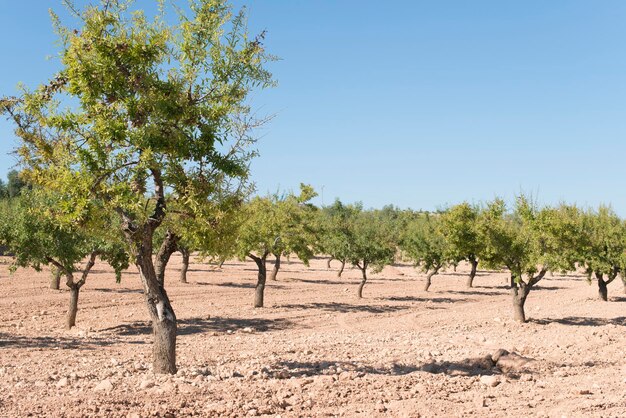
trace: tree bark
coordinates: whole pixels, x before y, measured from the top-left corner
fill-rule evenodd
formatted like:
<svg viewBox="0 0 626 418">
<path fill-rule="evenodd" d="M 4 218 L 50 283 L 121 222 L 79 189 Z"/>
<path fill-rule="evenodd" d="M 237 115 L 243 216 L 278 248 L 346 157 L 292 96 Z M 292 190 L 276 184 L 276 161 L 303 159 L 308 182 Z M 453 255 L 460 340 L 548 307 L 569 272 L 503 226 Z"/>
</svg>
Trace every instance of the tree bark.
<svg viewBox="0 0 626 418">
<path fill-rule="evenodd" d="M 623 287 L 623 293 L 626 294 L 626 280 L 622 279 Z"/>
<path fill-rule="evenodd" d="M 176 349 L 177 323 L 175 314 L 165 290 L 158 278 L 152 261 L 151 250 L 144 247 L 136 256 L 136 261 L 144 291 L 145 300 L 152 323 L 154 343 L 153 344 L 153 369 L 154 373 L 164 373 L 175 374 L 177 370 L 176 363 Z"/>
<path fill-rule="evenodd" d="M 52 275 L 50 283 L 50 289 L 57 290 L 61 289 L 60 288 L 61 272 L 57 267 L 52 267 L 51 272 Z"/>
<path fill-rule="evenodd" d="M 467 280 L 467 287 L 472 289 L 473 285 L 473 281 L 475 277 L 477 272 L 478 260 L 474 259 L 472 259 L 471 261 L 470 259 L 471 266 L 471 270 L 469 276 Z"/>
<path fill-rule="evenodd" d="M 358 266 L 362 273 L 362 279 L 359 285 L 357 293 L 358 298 L 360 299 L 362 298 L 362 294 L 363 288 L 367 281 L 367 275 L 366 273 L 367 269 L 367 265 L 365 262 L 363 266 L 364 267 Z"/>
<path fill-rule="evenodd" d="M 431 281 L 432 277 L 438 273 L 439 267 L 438 267 L 433 270 L 427 273 L 426 280 L 423 289 L 424 291 L 428 291 L 431 285 Z"/>
<path fill-rule="evenodd" d="M 524 307 L 526 299 L 530 290 L 530 286 L 523 282 L 521 282 L 515 286 L 511 288 L 513 302 L 514 314 L 514 320 L 522 323 L 526 322 L 525 312 Z"/>
<path fill-rule="evenodd" d="M 331 267 L 331 261 L 333 260 L 332 256 L 331 258 L 327 259 L 326 266 L 327 269 L 330 269 Z"/>
<path fill-rule="evenodd" d="M 154 267 L 158 281 L 161 286 L 164 286 L 164 279 L 166 267 L 169 261 L 172 254 L 178 250 L 178 238 L 175 234 L 168 230 L 164 239 L 157 253 L 155 258 Z"/>
<path fill-rule="evenodd" d="M 80 287 L 74 284 L 70 288 L 70 301 L 66 318 L 66 329 L 70 329 L 76 325 L 76 320 L 78 307 L 78 303 Z"/>
<path fill-rule="evenodd" d="M 160 226 L 165 216 L 166 208 L 165 189 L 160 170 L 156 168 L 149 168 L 154 184 L 154 195 L 156 199 L 156 204 L 152 214 L 144 223 L 138 224 L 131 214 L 118 207 L 115 211 L 120 215 L 122 223 L 121 227 L 131 248 L 135 264 L 138 269 L 144 293 L 144 298 L 153 327 L 153 373 L 176 373 L 176 346 L 177 324 L 175 314 L 163 285 L 159 281 L 152 256 L 154 231 Z"/>
<path fill-rule="evenodd" d="M 253 259 L 257 265 L 258 271 L 257 284 L 255 290 L 254 308 L 260 308 L 264 306 L 264 292 L 266 281 L 266 260 L 267 254 L 265 254 L 261 257 L 254 256 L 253 254 L 249 254 L 249 257 Z"/>
<path fill-rule="evenodd" d="M 598 286 L 598 295 L 601 301 L 607 301 L 608 299 L 608 292 L 607 283 L 604 279 L 602 274 L 600 273 L 596 273 L 596 275 Z"/>
<path fill-rule="evenodd" d="M 190 253 L 188 249 L 181 246 L 180 249 L 179 249 L 182 255 L 182 264 L 180 274 L 180 282 L 183 283 L 187 283 L 187 272 L 189 267 Z"/>
<path fill-rule="evenodd" d="M 279 269 L 280 269 L 281 259 L 281 254 L 277 254 L 279 255 L 275 255 L 275 260 L 273 268 L 270 274 L 270 280 L 274 281 L 278 280 L 276 279 Z"/>
<path fill-rule="evenodd" d="M 341 278 L 342 274 L 344 270 L 346 261 L 345 260 L 341 260 L 341 265 L 337 275 L 338 278 Z"/>
</svg>

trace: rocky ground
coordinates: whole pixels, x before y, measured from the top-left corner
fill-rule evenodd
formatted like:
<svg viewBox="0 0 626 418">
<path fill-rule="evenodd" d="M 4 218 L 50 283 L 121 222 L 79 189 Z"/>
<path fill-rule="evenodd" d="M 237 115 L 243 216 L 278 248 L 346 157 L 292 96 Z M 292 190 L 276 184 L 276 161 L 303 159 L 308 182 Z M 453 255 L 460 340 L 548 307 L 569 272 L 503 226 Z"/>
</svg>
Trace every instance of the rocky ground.
<svg viewBox="0 0 626 418">
<path fill-rule="evenodd" d="M 178 358 L 179 372 L 173 376 L 155 376 L 151 371 L 151 332 L 136 270 L 125 273 L 119 285 L 107 265 L 98 264 L 81 293 L 77 327 L 70 331 L 62 329 L 69 292 L 48 290 L 49 273 L 22 269 L 9 277 L 7 263 L 0 265 L 0 416 L 72 417 L 95 416 L 119 417 L 254 416 L 397 416 L 401 417 L 466 416 L 626 417 L 626 295 L 617 281 L 609 286 L 609 302 L 597 301 L 595 289 L 580 276 L 550 276 L 531 292 L 527 302 L 528 324 L 512 323 L 506 273 L 480 272 L 473 289 L 465 288 L 465 269 L 434 277 L 430 292 L 421 291 L 423 276 L 408 265 L 389 267 L 369 280 L 362 301 L 355 298 L 359 270 L 347 270 L 340 280 L 323 259 L 313 260 L 309 269 L 297 261 L 285 262 L 277 280 L 266 288 L 266 308 L 253 310 L 254 264 L 230 261 L 221 269 L 194 261 L 189 271 L 189 284 L 177 283 L 180 258 L 174 257 L 166 279 L 168 291 L 179 320 Z"/>
</svg>

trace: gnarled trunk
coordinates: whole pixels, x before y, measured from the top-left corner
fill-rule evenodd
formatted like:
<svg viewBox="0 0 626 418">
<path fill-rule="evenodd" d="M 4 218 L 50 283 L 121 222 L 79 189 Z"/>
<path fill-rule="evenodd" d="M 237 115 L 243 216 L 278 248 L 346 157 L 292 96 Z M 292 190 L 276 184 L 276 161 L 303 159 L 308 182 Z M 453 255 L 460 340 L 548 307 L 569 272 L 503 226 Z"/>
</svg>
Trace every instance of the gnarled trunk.
<svg viewBox="0 0 626 418">
<path fill-rule="evenodd" d="M 598 286 L 598 295 L 601 301 L 607 301 L 608 299 L 608 292 L 607 283 L 604 279 L 602 274 L 600 273 L 596 273 L 596 275 Z"/>
<path fill-rule="evenodd" d="M 177 323 L 175 314 L 165 290 L 159 281 L 152 261 L 151 252 L 151 248 L 146 245 L 136 255 L 136 261 L 144 291 L 145 300 L 152 323 L 154 343 L 153 344 L 153 369 L 154 373 L 168 373 L 173 374 L 177 372 L 176 361 L 176 349 Z"/>
<path fill-rule="evenodd" d="M 77 315 L 79 294 L 80 288 L 77 284 L 73 284 L 70 288 L 70 301 L 66 318 L 66 329 L 70 329 L 76 325 L 76 319 Z"/>
<path fill-rule="evenodd" d="M 436 268 L 427 273 L 426 280 L 423 289 L 424 291 L 428 291 L 431 285 L 432 280 L 431 280 L 433 276 L 437 274 L 439 270 L 439 267 Z"/>
<path fill-rule="evenodd" d="M 341 265 L 337 275 L 338 278 L 341 278 L 343 272 L 345 267 L 346 262 L 345 260 L 341 260 Z"/>
<path fill-rule="evenodd" d="M 469 276 L 467 280 L 467 287 L 472 289 L 473 285 L 473 281 L 475 277 L 477 272 L 478 260 L 472 259 L 471 261 L 470 259 L 471 266 L 471 270 Z"/>
<path fill-rule="evenodd" d="M 190 257 L 190 253 L 188 249 L 183 247 L 180 247 L 180 251 L 182 255 L 182 264 L 180 274 L 180 282 L 183 283 L 187 283 L 187 273 L 189 266 Z"/>
<path fill-rule="evenodd" d="M 326 268 L 329 269 L 331 268 L 331 261 L 333 260 L 332 256 L 331 258 L 328 258 L 326 264 Z"/>
<path fill-rule="evenodd" d="M 358 298 L 362 298 L 362 294 L 363 288 L 367 281 L 367 276 L 366 272 L 367 268 L 367 264 L 363 264 L 365 265 L 362 267 L 358 266 L 362 273 L 362 279 L 359 285 L 357 293 Z"/>
<path fill-rule="evenodd" d="M 264 306 L 264 292 L 266 281 L 266 258 L 268 254 L 265 254 L 261 257 L 254 256 L 253 254 L 249 254 L 249 257 L 253 259 L 257 266 L 258 270 L 258 274 L 257 283 L 255 289 L 254 308 L 260 308 Z"/>
<path fill-rule="evenodd" d="M 514 320 L 522 323 L 526 322 L 525 312 L 524 308 L 525 302 L 530 290 L 530 286 L 523 282 L 520 282 L 515 286 L 511 288 L 513 302 L 514 316 Z"/>
<path fill-rule="evenodd" d="M 52 267 L 51 272 L 50 289 L 55 290 L 60 290 L 61 271 L 57 268 L 56 267 Z"/>
<path fill-rule="evenodd" d="M 154 264 L 154 268 L 156 275 L 158 281 L 161 286 L 164 286 L 164 279 L 166 267 L 169 261 L 172 254 L 178 250 L 178 238 L 175 234 L 168 230 L 164 239 L 156 255 Z"/>
<path fill-rule="evenodd" d="M 276 256 L 275 254 L 275 260 L 273 268 L 270 274 L 270 280 L 275 281 L 276 281 L 277 274 L 280 268 L 281 258 L 281 254 L 277 254 Z"/>
</svg>

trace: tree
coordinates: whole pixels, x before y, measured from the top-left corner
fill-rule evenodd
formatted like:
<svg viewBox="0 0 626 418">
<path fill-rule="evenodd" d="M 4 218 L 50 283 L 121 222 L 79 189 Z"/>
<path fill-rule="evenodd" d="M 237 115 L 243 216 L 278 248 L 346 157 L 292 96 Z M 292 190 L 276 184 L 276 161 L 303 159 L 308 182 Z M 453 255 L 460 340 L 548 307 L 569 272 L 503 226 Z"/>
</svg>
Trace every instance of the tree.
<svg viewBox="0 0 626 418">
<path fill-rule="evenodd" d="M 27 188 L 27 184 L 16 170 L 11 170 L 7 175 L 7 179 L 8 181 L 6 187 L 6 193 L 9 198 L 16 197 L 20 195 L 23 189 Z"/>
<path fill-rule="evenodd" d="M 310 186 L 301 184 L 300 196 L 290 193 L 285 196 L 275 194 L 264 197 L 254 197 L 242 210 L 242 222 L 237 239 L 237 251 L 240 259 L 250 258 L 256 263 L 258 270 L 257 282 L 255 290 L 254 308 L 264 307 L 264 293 L 267 277 L 266 262 L 269 255 L 274 254 L 279 261 L 280 256 L 286 254 L 295 254 L 308 266 L 308 261 L 313 255 L 311 248 L 313 241 L 313 234 L 310 228 L 310 207 L 306 206 L 315 194 Z M 278 272 L 279 263 L 275 267 Z"/>
<path fill-rule="evenodd" d="M 362 211 L 359 204 L 352 207 L 353 214 L 348 221 L 349 240 L 347 249 L 345 255 L 347 260 L 361 271 L 362 278 L 357 291 L 357 297 L 362 298 L 363 289 L 367 281 L 367 269 L 370 268 L 373 273 L 380 272 L 385 266 L 393 263 L 397 245 L 392 232 L 388 225 L 381 221 L 380 213 L 376 211 Z"/>
<path fill-rule="evenodd" d="M 415 266 L 421 268 L 426 275 L 426 279 L 424 287 L 424 291 L 428 291 L 431 284 L 432 277 L 437 274 L 451 262 L 451 257 L 447 240 L 442 231 L 442 224 L 441 215 L 437 214 L 430 214 L 426 213 L 409 223 L 405 231 L 402 241 L 401 246 L 409 258 L 413 261 Z"/>
<path fill-rule="evenodd" d="M 247 101 L 250 90 L 272 86 L 271 75 L 262 67 L 270 58 L 263 50 L 263 34 L 251 39 L 246 32 L 245 10 L 235 14 L 225 0 L 192 0 L 189 14 L 179 10 L 175 18 L 168 17 L 163 6 L 152 20 L 141 11 L 132 9 L 131 1 L 103 0 L 100 6 L 89 6 L 77 13 L 84 26 L 76 30 L 66 28 L 52 15 L 62 46 L 60 54 L 62 69 L 51 81 L 32 91 L 24 90 L 20 98 L 3 98 L 0 107 L 13 121 L 22 144 L 18 150 L 28 181 L 59 193 L 65 200 L 69 218 L 80 219 L 94 202 L 102 202 L 102 209 L 117 215 L 134 263 L 138 268 L 153 329 L 154 373 L 175 373 L 177 321 L 167 293 L 157 278 L 153 258 L 153 235 L 169 215 L 168 207 L 177 205 L 193 213 L 214 189 L 217 179 L 247 176 L 252 151 L 248 148 L 254 141 L 249 132 L 260 122 L 251 116 Z M 167 23 L 176 19 L 178 23 L 169 27 Z"/>
<path fill-rule="evenodd" d="M 470 264 L 471 268 L 469 276 L 467 280 L 467 287 L 473 287 L 473 282 L 476 275 L 480 255 L 483 250 L 483 240 L 479 233 L 478 225 L 480 214 L 480 208 L 465 202 L 452 207 L 442 214 L 441 219 L 442 232 L 445 237 L 451 257 L 454 263 L 457 264 L 461 261 L 466 261 Z"/>
<path fill-rule="evenodd" d="M 316 251 L 330 256 L 327 262 L 327 268 L 330 268 L 330 262 L 333 260 L 339 260 L 341 265 L 336 276 L 341 277 L 344 270 L 346 261 L 348 257 L 352 234 L 350 227 L 354 217 L 363 209 L 358 205 L 344 205 L 338 198 L 332 205 L 324 208 L 318 212 L 317 223 L 317 232 Z"/>
<path fill-rule="evenodd" d="M 508 213 L 502 200 L 497 199 L 488 205 L 480 222 L 481 234 L 485 239 L 484 260 L 487 266 L 494 268 L 506 267 L 510 272 L 510 283 L 514 312 L 514 320 L 521 322 L 526 322 L 524 307 L 529 293 L 536 284 L 543 279 L 548 271 L 572 271 L 575 267 L 575 251 L 581 230 L 576 208 L 563 205 L 557 208 L 539 208 L 526 197 L 522 196 L 517 199 L 513 213 Z"/>
<path fill-rule="evenodd" d="M 41 193 L 22 194 L 22 195 L 2 204 L 0 208 L 0 244 L 7 246 L 14 255 L 14 261 L 11 267 L 12 272 L 19 267 L 32 267 L 39 271 L 43 265 L 51 266 L 55 271 L 55 277 L 65 276 L 67 285 L 70 290 L 70 300 L 66 320 L 66 329 L 75 326 L 78 307 L 79 293 L 98 257 L 107 262 L 114 268 L 118 281 L 122 271 L 128 267 L 129 261 L 120 236 L 114 236 L 105 230 L 111 224 L 103 219 L 92 219 L 90 223 L 90 234 L 85 234 L 81 228 L 61 228 L 46 212 L 47 208 L 55 205 L 54 199 Z M 88 260 L 82 269 L 78 266 L 86 257 Z M 76 273 L 80 275 L 79 279 L 74 278 Z"/>
<path fill-rule="evenodd" d="M 582 215 L 581 244 L 577 246 L 579 250 L 577 261 L 586 271 L 588 280 L 591 284 L 594 275 L 597 282 L 599 298 L 606 302 L 608 298 L 608 290 L 607 285 L 615 280 L 626 264 L 626 228 L 623 221 L 608 207 L 602 206 L 596 212 L 588 211 Z"/>
</svg>

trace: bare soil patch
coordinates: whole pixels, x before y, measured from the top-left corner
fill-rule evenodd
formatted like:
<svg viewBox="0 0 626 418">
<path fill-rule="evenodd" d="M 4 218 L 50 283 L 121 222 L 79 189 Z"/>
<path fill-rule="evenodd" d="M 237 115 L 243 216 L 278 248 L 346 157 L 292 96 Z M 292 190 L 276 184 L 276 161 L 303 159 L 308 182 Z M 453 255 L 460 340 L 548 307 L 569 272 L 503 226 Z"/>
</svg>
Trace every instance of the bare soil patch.
<svg viewBox="0 0 626 418">
<path fill-rule="evenodd" d="M 430 292 L 421 291 L 423 275 L 406 265 L 391 266 L 368 280 L 362 301 L 355 297 L 361 272 L 347 269 L 339 279 L 322 258 L 313 260 L 309 269 L 298 261 L 284 262 L 276 282 L 268 282 L 264 309 L 252 309 L 256 271 L 253 263 L 229 261 L 221 269 L 192 260 L 186 284 L 177 283 L 180 257 L 175 254 L 166 275 L 167 290 L 179 320 L 178 375 L 161 376 L 151 373 L 151 330 L 136 271 L 124 272 L 121 284 L 116 284 L 112 270 L 98 263 L 81 292 L 76 329 L 67 332 L 62 327 L 70 292 L 48 290 L 49 273 L 21 269 L 9 278 L 7 264 L 0 264 L 0 416 L 74 417 L 93 416 L 119 417 L 252 416 L 481 416 L 581 416 L 626 417 L 626 297 L 618 280 L 609 286 L 609 303 L 596 300 L 596 287 L 587 285 L 582 276 L 550 276 L 530 293 L 526 306 L 529 323 L 513 323 L 506 273 L 480 271 L 473 289 L 465 288 L 465 268 L 434 277 Z"/>
</svg>

